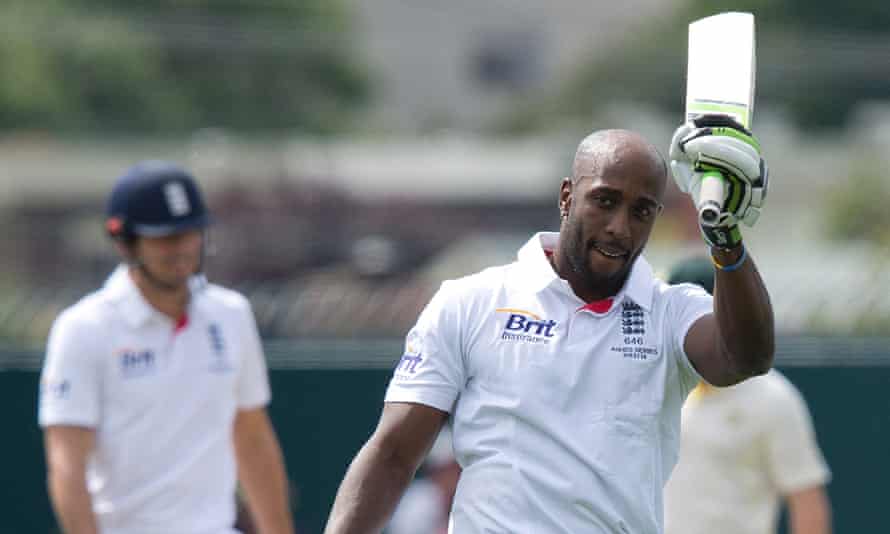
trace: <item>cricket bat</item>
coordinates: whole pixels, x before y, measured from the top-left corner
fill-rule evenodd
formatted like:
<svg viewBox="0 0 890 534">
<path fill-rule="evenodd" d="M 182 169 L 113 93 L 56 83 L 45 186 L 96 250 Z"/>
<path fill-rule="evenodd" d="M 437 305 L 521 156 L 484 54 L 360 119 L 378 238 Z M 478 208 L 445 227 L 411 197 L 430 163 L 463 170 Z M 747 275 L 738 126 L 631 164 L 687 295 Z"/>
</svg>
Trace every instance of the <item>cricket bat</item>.
<svg viewBox="0 0 890 534">
<path fill-rule="evenodd" d="M 726 12 L 696 20 L 689 25 L 688 40 L 687 89 L 684 117 L 689 120 L 703 114 L 723 114 L 733 118 L 745 127 L 750 128 L 754 104 L 756 64 L 754 15 L 750 13 Z M 725 198 L 726 190 L 723 176 L 718 172 L 703 172 L 697 210 L 701 224 L 713 224 L 718 221 Z"/>
</svg>

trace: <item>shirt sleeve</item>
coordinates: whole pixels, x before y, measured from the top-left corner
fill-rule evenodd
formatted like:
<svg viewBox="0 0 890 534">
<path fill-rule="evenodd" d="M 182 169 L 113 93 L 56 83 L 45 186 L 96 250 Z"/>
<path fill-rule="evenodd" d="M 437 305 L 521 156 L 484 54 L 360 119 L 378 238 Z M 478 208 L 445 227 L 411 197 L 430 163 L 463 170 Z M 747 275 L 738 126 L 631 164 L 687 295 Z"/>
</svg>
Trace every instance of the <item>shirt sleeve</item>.
<svg viewBox="0 0 890 534">
<path fill-rule="evenodd" d="M 767 455 L 770 472 L 779 491 L 784 495 L 805 489 L 826 484 L 832 476 L 817 443 L 810 414 L 802 395 L 788 380 L 781 376 L 777 377 L 776 397 L 771 403 L 769 412 L 771 420 L 770 430 L 767 437 Z"/>
<path fill-rule="evenodd" d="M 407 334 L 404 352 L 395 369 L 385 397 L 385 402 L 412 402 L 427 405 L 450 413 L 465 381 L 465 370 L 462 346 L 462 322 L 459 295 L 455 292 L 454 282 L 445 282 L 420 315 L 416 324 Z"/>
<path fill-rule="evenodd" d="M 447 521 L 447 517 L 443 517 L 442 504 L 445 500 L 436 486 L 431 482 L 423 478 L 417 478 L 410 484 L 396 508 L 388 525 L 385 530 L 385 534 L 401 534 L 434 533 Z"/>
<path fill-rule="evenodd" d="M 692 325 L 703 316 L 713 312 L 713 297 L 699 286 L 692 284 L 680 284 L 672 287 L 672 298 L 666 320 L 670 322 L 669 329 L 671 337 L 668 341 L 677 360 L 680 371 L 679 375 L 686 394 L 687 394 L 703 379 L 692 364 L 685 351 L 685 339 Z"/>
<path fill-rule="evenodd" d="M 49 335 L 45 359 L 40 379 L 38 399 L 38 423 L 43 427 L 54 425 L 74 425 L 94 428 L 99 425 L 102 388 L 102 371 L 100 364 L 104 350 L 99 341 L 105 337 L 95 332 L 96 328 L 87 321 L 79 321 L 69 310 L 61 314 L 54 322 Z"/>
<path fill-rule="evenodd" d="M 239 409 L 250 409 L 264 406 L 269 403 L 271 396 L 266 361 L 254 315 L 250 306 L 245 299 L 245 304 L 244 333 L 245 337 L 237 387 L 237 401 Z"/>
</svg>

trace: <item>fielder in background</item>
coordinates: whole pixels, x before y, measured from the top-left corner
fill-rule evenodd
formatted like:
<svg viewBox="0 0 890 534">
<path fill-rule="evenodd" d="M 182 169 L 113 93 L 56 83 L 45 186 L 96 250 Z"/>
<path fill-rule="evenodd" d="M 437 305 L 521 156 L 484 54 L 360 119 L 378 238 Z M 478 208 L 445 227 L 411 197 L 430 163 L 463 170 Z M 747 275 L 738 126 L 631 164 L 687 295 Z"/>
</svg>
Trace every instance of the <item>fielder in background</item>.
<svg viewBox="0 0 890 534">
<path fill-rule="evenodd" d="M 422 464 L 421 471 L 423 475 L 417 478 L 409 485 L 397 507 L 389 524 L 385 530 L 385 534 L 447 534 L 449 516 L 452 502 L 461 470 L 453 455 L 451 433 L 447 426 L 444 426 Z"/>
<path fill-rule="evenodd" d="M 830 472 L 816 441 L 809 412 L 801 393 L 777 370 L 728 388 L 715 388 L 702 383 L 691 393 L 682 410 L 680 459 L 665 489 L 665 524 L 667 534 L 776 534 L 780 505 L 783 499 L 787 505 L 790 534 L 829 534 L 831 530 L 831 510 L 825 487 L 830 478 Z M 707 258 L 691 258 L 676 265 L 669 276 L 670 284 L 691 283 L 713 292 L 714 270 Z"/>
<path fill-rule="evenodd" d="M 717 299 L 695 286 L 670 286 L 657 279 L 642 253 L 661 208 L 669 172 L 663 156 L 637 133 L 621 130 L 596 131 L 579 144 L 570 175 L 561 181 L 557 206 L 561 222 L 559 233 L 537 233 L 519 250 L 517 262 L 444 283 L 407 335 L 405 351 L 390 383 L 379 426 L 351 464 L 340 488 L 325 531 L 329 534 L 380 532 L 446 419 L 451 419 L 455 455 L 462 468 L 450 515 L 450 532 L 461 534 L 492 532 L 635 534 L 663 532 L 663 486 L 676 461 L 679 447 L 680 410 L 687 395 L 701 379 L 723 387 L 769 371 L 774 353 L 773 315 L 767 292 L 735 224 L 751 208 L 751 197 L 762 198 L 767 181 L 758 145 L 745 128 L 704 117 L 680 127 L 670 148 L 675 180 L 698 201 L 699 161 L 708 161 L 726 175 L 732 195 L 718 226 L 702 229 L 719 269 Z"/>
<path fill-rule="evenodd" d="M 66 534 L 228 534 L 234 531 L 236 475 L 241 482 L 251 512 L 263 534 L 288 534 L 293 531 L 286 496 L 286 477 L 279 445 L 265 409 L 270 397 L 265 361 L 251 308 L 241 294 L 207 283 L 202 274 L 204 230 L 208 222 L 204 201 L 192 176 L 179 167 L 163 162 L 142 162 L 129 169 L 115 184 L 108 203 L 106 227 L 124 261 L 100 288 L 61 313 L 51 329 L 41 383 L 38 420 L 44 431 L 49 493 L 60 525 Z"/>
</svg>

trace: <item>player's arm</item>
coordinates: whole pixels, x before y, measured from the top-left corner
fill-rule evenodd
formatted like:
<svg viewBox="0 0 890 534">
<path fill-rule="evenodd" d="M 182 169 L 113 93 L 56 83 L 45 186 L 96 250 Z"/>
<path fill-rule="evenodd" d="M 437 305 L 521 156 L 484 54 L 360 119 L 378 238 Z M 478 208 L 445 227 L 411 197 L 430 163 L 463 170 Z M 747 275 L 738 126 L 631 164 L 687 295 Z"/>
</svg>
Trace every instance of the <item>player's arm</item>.
<svg viewBox="0 0 890 534">
<path fill-rule="evenodd" d="M 729 272 L 717 270 L 715 278 L 714 301 L 714 313 L 704 316 L 695 322 L 689 330 L 685 340 L 686 353 L 698 372 L 711 384 L 719 386 L 732 385 L 754 375 L 765 373 L 771 367 L 774 353 L 774 327 L 773 312 L 767 291 L 750 255 L 737 271 Z M 717 261 L 726 261 L 729 266 L 739 260 L 739 251 L 726 252 L 714 249 L 712 253 Z"/>
<path fill-rule="evenodd" d="M 241 409 L 237 414 L 234 424 L 233 436 L 239 480 L 244 490 L 246 503 L 254 521 L 264 534 L 289 534 L 293 532 L 292 517 L 289 509 L 287 476 L 285 471 L 283 457 L 276 435 L 265 408 Z"/>
<path fill-rule="evenodd" d="M 671 169 L 679 189 L 689 194 L 697 206 L 702 186 L 702 174 L 708 172 L 718 172 L 726 181 L 726 194 L 720 215 L 717 219 L 709 222 L 700 221 L 703 238 L 710 247 L 716 270 L 713 315 L 704 316 L 691 327 L 684 342 L 686 354 L 699 373 L 710 383 L 720 386 L 731 385 L 751 376 L 764 373 L 771 367 L 774 353 L 774 320 L 769 295 L 750 254 L 744 247 L 738 226 L 740 222 L 751 226 L 757 221 L 766 196 L 769 173 L 760 152 L 760 145 L 751 132 L 727 117 L 705 115 L 684 124 L 675 133 L 670 147 Z"/>
<path fill-rule="evenodd" d="M 434 441 L 447 417 L 447 413 L 421 404 L 396 402 L 386 402 L 376 430 L 352 462 L 339 489 L 324 534 L 365 534 L 381 532 Z"/>
<path fill-rule="evenodd" d="M 786 496 L 791 534 L 831 534 L 831 510 L 829 500 L 824 486 L 817 486 L 793 492 Z"/>
<path fill-rule="evenodd" d="M 48 492 L 55 512 L 63 532 L 67 534 L 98 534 L 98 528 L 86 482 L 86 469 L 88 459 L 95 446 L 95 430 L 85 427 L 61 425 L 53 425 L 45 428 L 44 441 L 47 469 L 47 480 Z"/>
</svg>

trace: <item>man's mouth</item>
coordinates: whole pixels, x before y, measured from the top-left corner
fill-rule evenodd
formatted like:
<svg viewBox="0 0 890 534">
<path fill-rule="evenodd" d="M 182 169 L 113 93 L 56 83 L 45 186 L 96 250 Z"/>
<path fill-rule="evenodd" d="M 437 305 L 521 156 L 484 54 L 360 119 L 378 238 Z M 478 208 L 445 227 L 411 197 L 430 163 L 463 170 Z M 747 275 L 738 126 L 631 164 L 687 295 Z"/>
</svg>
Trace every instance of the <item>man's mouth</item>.
<svg viewBox="0 0 890 534">
<path fill-rule="evenodd" d="M 618 259 L 626 257 L 628 253 L 626 250 L 620 247 L 613 246 L 597 243 L 593 243 L 590 247 L 597 251 L 601 254 L 609 258 Z"/>
</svg>

